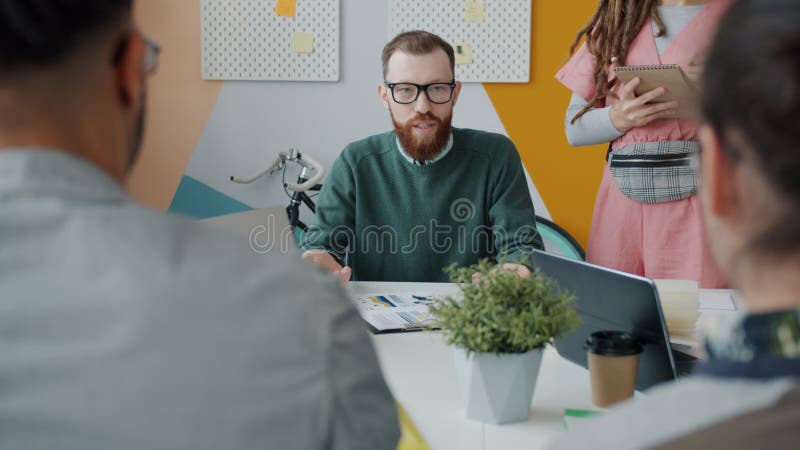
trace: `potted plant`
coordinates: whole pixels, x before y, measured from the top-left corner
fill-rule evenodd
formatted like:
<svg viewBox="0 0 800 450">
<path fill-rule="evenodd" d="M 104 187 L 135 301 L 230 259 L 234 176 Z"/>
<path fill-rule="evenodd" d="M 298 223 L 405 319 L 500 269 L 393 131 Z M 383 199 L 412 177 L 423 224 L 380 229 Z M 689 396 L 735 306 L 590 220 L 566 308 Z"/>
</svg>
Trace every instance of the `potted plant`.
<svg viewBox="0 0 800 450">
<path fill-rule="evenodd" d="M 461 298 L 451 296 L 436 300 L 430 309 L 438 318 L 447 343 L 454 346 L 457 373 L 460 379 L 468 418 L 487 423 L 499 424 L 527 420 L 544 348 L 554 338 L 576 328 L 581 323 L 573 304 L 575 297 L 562 291 L 555 281 L 536 270 L 527 278 L 522 278 L 512 271 L 498 269 L 498 265 L 483 259 L 477 265 L 457 268 L 454 264 L 446 268 L 452 282 L 458 284 Z"/>
</svg>

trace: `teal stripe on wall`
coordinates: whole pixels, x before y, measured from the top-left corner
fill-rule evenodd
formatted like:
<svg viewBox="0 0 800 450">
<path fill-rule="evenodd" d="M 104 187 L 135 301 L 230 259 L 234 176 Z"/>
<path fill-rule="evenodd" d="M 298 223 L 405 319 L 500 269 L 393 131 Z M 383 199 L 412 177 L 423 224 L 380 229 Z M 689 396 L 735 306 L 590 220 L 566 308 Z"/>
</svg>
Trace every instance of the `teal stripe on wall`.
<svg viewBox="0 0 800 450">
<path fill-rule="evenodd" d="M 184 175 L 169 208 L 169 212 L 183 214 L 194 218 L 201 219 L 239 212 L 250 210 L 253 208 L 233 198 L 222 193 L 191 177 Z"/>
</svg>

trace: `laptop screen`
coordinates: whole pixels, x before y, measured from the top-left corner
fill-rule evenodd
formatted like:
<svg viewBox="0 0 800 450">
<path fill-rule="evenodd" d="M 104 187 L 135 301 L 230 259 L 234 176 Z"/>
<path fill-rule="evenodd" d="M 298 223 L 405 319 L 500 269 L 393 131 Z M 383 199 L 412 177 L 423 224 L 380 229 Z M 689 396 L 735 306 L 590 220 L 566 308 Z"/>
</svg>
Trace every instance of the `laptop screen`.
<svg viewBox="0 0 800 450">
<path fill-rule="evenodd" d="M 636 389 L 643 390 L 663 382 L 674 380 L 676 376 L 675 364 L 669 343 L 669 339 L 655 284 L 648 279 L 604 268 L 583 262 L 536 251 L 533 257 L 533 265 L 557 281 L 562 288 L 576 295 L 576 305 L 582 320 L 582 325 L 577 329 L 555 340 L 555 347 L 561 356 L 587 368 L 587 357 L 584 343 L 592 332 L 604 330 L 619 330 L 631 332 L 644 343 L 644 351 L 640 357 L 637 376 Z"/>
</svg>

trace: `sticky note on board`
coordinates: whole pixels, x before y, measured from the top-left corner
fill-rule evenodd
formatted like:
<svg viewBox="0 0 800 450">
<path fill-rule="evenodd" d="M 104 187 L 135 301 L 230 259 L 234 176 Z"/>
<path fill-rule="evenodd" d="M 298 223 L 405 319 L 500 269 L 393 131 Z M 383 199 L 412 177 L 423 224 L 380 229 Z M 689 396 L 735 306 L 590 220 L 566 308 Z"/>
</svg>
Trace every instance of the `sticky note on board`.
<svg viewBox="0 0 800 450">
<path fill-rule="evenodd" d="M 464 18 L 465 22 L 483 22 L 485 19 L 485 7 L 483 1 L 466 1 L 464 8 Z"/>
<path fill-rule="evenodd" d="M 296 53 L 313 53 L 313 43 L 314 33 L 294 33 L 293 46 L 293 51 Z"/>
<path fill-rule="evenodd" d="M 296 0 L 277 0 L 275 9 L 275 13 L 280 16 L 293 17 L 295 16 L 296 6 Z"/>
<path fill-rule="evenodd" d="M 473 61 L 471 47 L 467 44 L 456 44 L 455 49 L 455 64 L 458 65 L 472 64 Z"/>
</svg>

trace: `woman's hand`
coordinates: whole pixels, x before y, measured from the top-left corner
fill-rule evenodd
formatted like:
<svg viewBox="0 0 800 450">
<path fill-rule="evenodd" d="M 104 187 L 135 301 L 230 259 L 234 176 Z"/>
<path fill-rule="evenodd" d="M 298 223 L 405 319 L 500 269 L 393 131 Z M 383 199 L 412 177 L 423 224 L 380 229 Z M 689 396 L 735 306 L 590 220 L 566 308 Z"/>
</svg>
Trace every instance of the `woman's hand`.
<svg viewBox="0 0 800 450">
<path fill-rule="evenodd" d="M 674 113 L 678 106 L 677 101 L 673 101 L 657 103 L 649 103 L 665 93 L 665 88 L 661 87 L 648 91 L 637 97 L 634 91 L 641 81 L 638 77 L 623 85 L 620 95 L 620 101 L 612 106 L 609 111 L 610 118 L 614 127 L 623 132 L 635 127 L 647 125 L 654 120 L 666 117 Z"/>
</svg>

